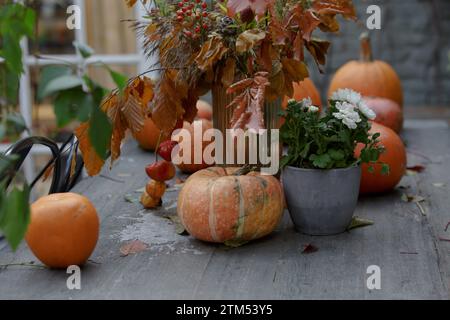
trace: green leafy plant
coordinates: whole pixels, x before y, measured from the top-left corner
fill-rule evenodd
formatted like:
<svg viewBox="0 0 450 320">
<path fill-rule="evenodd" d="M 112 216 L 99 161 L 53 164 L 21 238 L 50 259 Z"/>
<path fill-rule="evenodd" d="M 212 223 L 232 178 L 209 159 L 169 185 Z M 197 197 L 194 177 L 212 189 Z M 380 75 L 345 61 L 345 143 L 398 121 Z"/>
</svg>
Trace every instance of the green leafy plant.
<svg viewBox="0 0 450 320">
<path fill-rule="evenodd" d="M 90 122 L 89 132 L 88 132 L 91 144 L 96 152 L 102 159 L 106 159 L 109 155 L 109 145 L 111 140 L 112 130 L 112 126 L 110 120 L 107 116 L 101 109 L 102 102 L 105 96 L 109 94 L 109 90 L 103 87 L 88 76 L 86 71 L 87 61 L 93 55 L 94 51 L 85 45 L 74 43 L 75 48 L 82 59 L 78 65 L 67 63 L 48 66 L 42 69 L 41 77 L 39 82 L 38 91 L 38 99 L 42 100 L 46 98 L 51 98 L 54 105 L 54 110 L 58 126 L 62 128 L 74 121 L 85 122 Z M 113 70 L 108 66 L 100 62 L 91 65 L 106 69 L 114 83 L 121 92 L 129 80 L 122 74 Z"/>
<path fill-rule="evenodd" d="M 0 54 L 0 58 L 4 61 L 0 61 L 0 141 L 14 140 L 27 128 L 23 118 L 17 111 L 18 93 L 20 77 L 23 71 L 22 51 L 20 43 L 24 36 L 34 38 L 34 27 L 36 20 L 36 14 L 29 6 L 11 1 L 0 1 Z M 8 184 L 15 176 L 17 157 L 13 155 L 9 156 L 0 153 L 0 231 L 13 249 L 17 248 L 24 236 L 29 222 L 29 187 L 26 182 L 21 183 L 15 180 L 12 187 L 8 188 Z"/>
<path fill-rule="evenodd" d="M 370 134 L 371 125 L 369 120 L 375 118 L 373 111 L 367 107 L 361 98 L 360 94 L 350 90 L 340 90 L 334 94 L 330 101 L 330 105 L 322 117 L 318 107 L 312 106 L 309 98 L 301 101 L 290 100 L 284 116 L 286 120 L 281 129 L 281 140 L 289 147 L 287 155 L 282 160 L 282 167 L 293 166 L 301 168 L 322 169 L 332 169 L 345 168 L 364 163 L 376 164 L 384 149 L 379 143 L 379 133 Z M 355 158 L 355 148 L 359 142 L 364 145 L 360 158 Z M 389 168 L 384 166 L 383 172 L 387 173 Z"/>
</svg>

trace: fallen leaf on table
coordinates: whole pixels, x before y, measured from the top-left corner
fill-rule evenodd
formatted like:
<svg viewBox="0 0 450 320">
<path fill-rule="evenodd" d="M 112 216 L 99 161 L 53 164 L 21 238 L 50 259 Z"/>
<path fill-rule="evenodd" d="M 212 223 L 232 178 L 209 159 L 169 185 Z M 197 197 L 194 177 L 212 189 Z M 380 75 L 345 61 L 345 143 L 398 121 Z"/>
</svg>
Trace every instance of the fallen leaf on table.
<svg viewBox="0 0 450 320">
<path fill-rule="evenodd" d="M 163 217 L 171 221 L 175 227 L 175 232 L 180 235 L 188 235 L 188 233 L 185 228 L 181 222 L 180 217 L 179 219 L 178 215 L 167 215 Z"/>
<path fill-rule="evenodd" d="M 320 249 L 315 246 L 311 244 L 306 244 L 308 245 L 305 245 L 303 250 L 302 253 L 303 254 L 311 254 L 318 251 Z"/>
<path fill-rule="evenodd" d="M 402 201 L 410 203 L 415 203 L 421 212 L 425 217 L 426 213 L 426 212 L 421 203 L 426 201 L 427 200 L 423 197 L 418 195 L 411 195 L 403 194 L 402 197 Z"/>
<path fill-rule="evenodd" d="M 426 167 L 422 165 L 417 165 L 415 166 L 407 167 L 407 170 L 412 172 L 419 173 L 423 173 L 421 172 L 425 171 Z"/>
<path fill-rule="evenodd" d="M 347 230 L 348 231 L 355 229 L 373 225 L 374 223 L 374 222 L 370 220 L 364 219 L 357 217 L 353 217 L 353 218 Z"/>
<path fill-rule="evenodd" d="M 413 195 L 403 194 L 402 197 L 402 201 L 407 202 L 413 203 L 417 203 L 424 202 L 426 199 L 424 197 L 417 195 Z"/>
<path fill-rule="evenodd" d="M 446 226 L 444 230 L 446 232 L 447 232 L 450 226 L 450 221 L 449 221 Z"/>
<path fill-rule="evenodd" d="M 145 187 L 135 190 L 135 193 L 142 193 L 146 191 L 146 188 Z"/>
<path fill-rule="evenodd" d="M 129 194 L 128 194 L 124 196 L 125 201 L 131 203 L 138 203 L 139 201 L 140 200 L 136 198 Z"/>
<path fill-rule="evenodd" d="M 124 245 L 120 248 L 120 252 L 123 258 L 131 254 L 136 254 L 143 251 L 147 250 L 149 247 L 149 245 L 139 240 L 135 240 L 133 241 L 128 243 Z"/>
</svg>

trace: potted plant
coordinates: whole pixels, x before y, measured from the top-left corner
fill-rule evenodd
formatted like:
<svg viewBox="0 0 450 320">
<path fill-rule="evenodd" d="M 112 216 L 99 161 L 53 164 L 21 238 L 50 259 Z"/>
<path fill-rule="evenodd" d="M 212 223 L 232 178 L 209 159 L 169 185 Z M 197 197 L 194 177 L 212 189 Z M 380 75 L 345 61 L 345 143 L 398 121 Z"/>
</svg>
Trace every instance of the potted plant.
<svg viewBox="0 0 450 320">
<path fill-rule="evenodd" d="M 303 233 L 313 235 L 329 235 L 344 232 L 350 224 L 356 207 L 359 193 L 361 170 L 360 163 L 366 163 L 373 164 L 377 163 L 380 155 L 385 149 L 379 144 L 379 133 L 370 134 L 371 124 L 369 120 L 375 119 L 376 115 L 363 101 L 360 94 L 349 89 L 341 89 L 334 93 L 329 102 L 329 106 L 323 116 L 319 113 L 319 109 L 311 104 L 309 99 L 301 101 L 290 100 L 285 115 L 286 120 L 281 129 L 280 135 L 281 139 L 288 147 L 287 155 L 283 157 L 281 164 L 283 168 L 282 177 L 288 208 L 292 219 L 297 230 Z M 359 143 L 364 146 L 359 157 L 355 157 L 355 148 Z M 382 169 L 386 174 L 389 169 L 385 164 Z"/>
</svg>

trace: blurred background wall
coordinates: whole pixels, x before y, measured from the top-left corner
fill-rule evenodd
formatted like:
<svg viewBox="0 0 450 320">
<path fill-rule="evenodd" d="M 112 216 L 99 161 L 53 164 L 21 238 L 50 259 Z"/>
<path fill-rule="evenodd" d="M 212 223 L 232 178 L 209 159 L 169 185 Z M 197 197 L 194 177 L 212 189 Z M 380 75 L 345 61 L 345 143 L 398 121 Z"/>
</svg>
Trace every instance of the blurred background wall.
<svg viewBox="0 0 450 320">
<path fill-rule="evenodd" d="M 311 64 L 312 78 L 325 96 L 332 75 L 338 68 L 350 59 L 359 59 L 359 35 L 366 30 L 367 6 L 374 4 L 379 5 L 382 9 L 382 29 L 371 31 L 373 49 L 375 58 L 384 60 L 392 65 L 398 73 L 402 81 L 404 88 L 406 106 L 442 106 L 450 107 L 450 63 L 449 59 L 450 47 L 450 0 L 354 0 L 360 20 L 356 23 L 346 21 L 341 24 L 342 28 L 339 34 L 328 37 L 333 42 L 324 75 L 320 75 Z"/>
</svg>

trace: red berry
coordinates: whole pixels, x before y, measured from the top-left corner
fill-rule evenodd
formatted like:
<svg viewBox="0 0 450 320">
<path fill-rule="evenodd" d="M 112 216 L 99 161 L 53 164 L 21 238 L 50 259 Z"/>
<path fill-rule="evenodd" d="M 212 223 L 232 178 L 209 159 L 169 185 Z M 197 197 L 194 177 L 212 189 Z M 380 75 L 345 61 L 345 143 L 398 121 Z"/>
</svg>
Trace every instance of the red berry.
<svg viewBox="0 0 450 320">
<path fill-rule="evenodd" d="M 208 17 L 209 14 L 207 12 L 203 12 L 203 17 Z"/>
<path fill-rule="evenodd" d="M 184 13 L 188 10 L 186 7 L 183 7 L 182 10 Z"/>
<path fill-rule="evenodd" d="M 207 24 L 203 24 L 202 28 L 203 26 L 203 29 L 206 29 L 204 30 L 208 29 L 208 25 Z"/>
<path fill-rule="evenodd" d="M 208 7 L 207 3 L 205 2 L 202 3 L 202 8 L 205 9 Z"/>
<path fill-rule="evenodd" d="M 163 182 L 170 180 L 174 178 L 176 174 L 176 170 L 173 164 L 174 163 L 169 162 L 165 160 L 161 160 L 159 161 L 146 167 L 146 172 L 148 176 L 152 179 L 156 181 Z"/>
<path fill-rule="evenodd" d="M 184 5 L 184 3 L 183 2 L 179 2 L 178 5 L 179 7 L 183 7 Z"/>
<path fill-rule="evenodd" d="M 191 13 L 193 12 L 190 11 L 186 12 L 187 17 L 188 16 L 191 16 L 193 14 Z"/>
<path fill-rule="evenodd" d="M 158 155 L 159 155 L 165 160 L 171 162 L 172 160 L 172 153 L 173 149 L 179 144 L 177 142 L 168 140 L 161 143 L 159 148 L 158 151 Z"/>
<path fill-rule="evenodd" d="M 184 16 L 177 16 L 177 20 L 181 22 L 184 18 L 182 17 Z"/>
<path fill-rule="evenodd" d="M 199 4 L 201 1 L 202 0 L 195 0 L 197 1 L 195 2 Z"/>
<path fill-rule="evenodd" d="M 201 28 L 200 27 L 196 27 L 195 30 L 196 33 L 200 33 L 201 32 Z"/>
<path fill-rule="evenodd" d="M 186 31 L 184 32 L 186 36 L 191 37 L 192 37 L 192 32 L 190 31 Z"/>
</svg>

